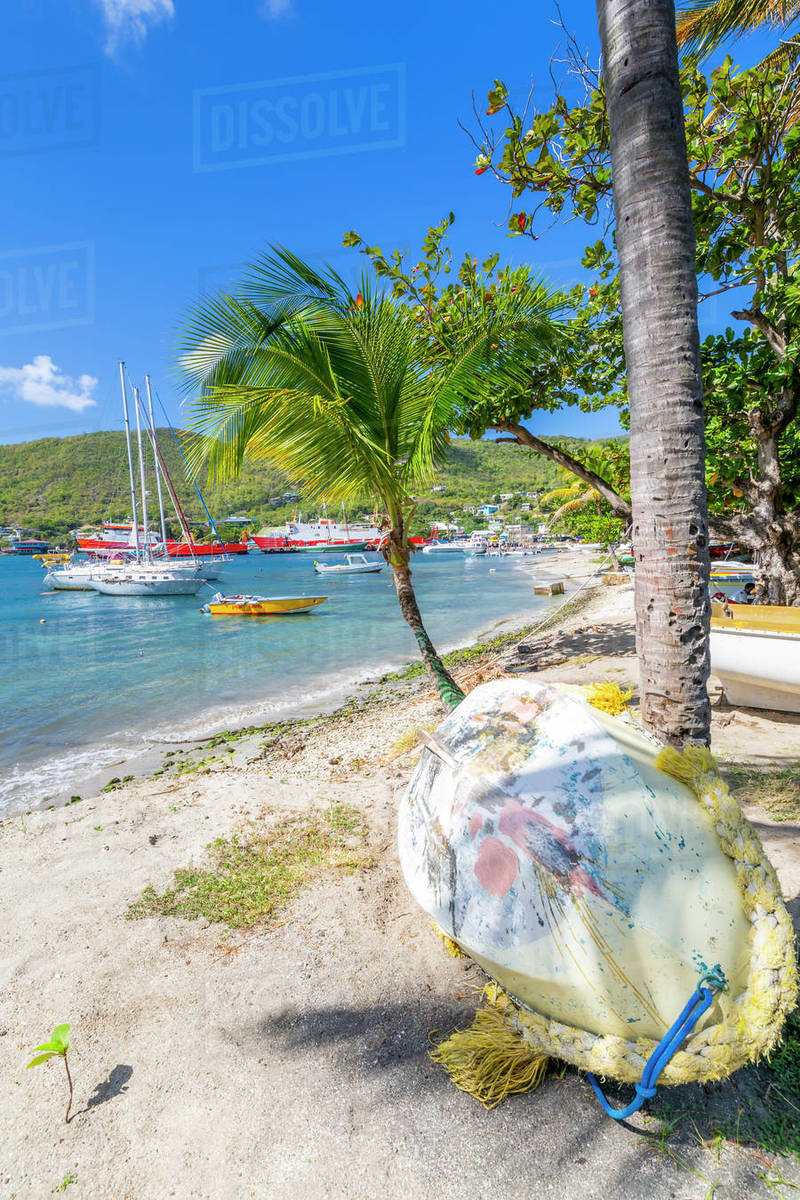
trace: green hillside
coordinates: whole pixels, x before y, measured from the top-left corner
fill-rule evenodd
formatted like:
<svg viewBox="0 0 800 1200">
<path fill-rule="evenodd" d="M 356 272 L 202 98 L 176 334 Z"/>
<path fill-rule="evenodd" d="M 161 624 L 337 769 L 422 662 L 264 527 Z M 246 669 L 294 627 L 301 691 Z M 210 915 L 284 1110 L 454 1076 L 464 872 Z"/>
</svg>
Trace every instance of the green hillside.
<svg viewBox="0 0 800 1200">
<path fill-rule="evenodd" d="M 127 464 L 123 432 L 107 431 L 66 438 L 50 438 L 0 447 L 0 525 L 21 526 L 24 530 L 53 538 L 79 526 L 130 518 Z M 432 519 L 447 518 L 452 511 L 463 517 L 462 508 L 482 503 L 501 493 L 527 493 L 548 490 L 562 482 L 556 465 L 530 451 L 512 445 L 459 439 L 452 441 L 448 462 L 429 487 L 419 494 L 417 526 L 425 529 Z M 265 464 L 248 463 L 237 481 L 203 488 L 210 511 L 219 522 L 229 515 L 243 513 L 262 524 L 280 524 L 297 509 L 298 503 L 274 503 L 285 491 L 303 491 L 301 486 Z M 187 515 L 192 522 L 206 520 L 200 504 L 188 479 L 175 442 L 168 430 L 160 430 L 159 444 Z M 351 518 L 371 509 L 372 499 L 365 496 L 362 505 L 352 505 L 347 513 Z M 578 452 L 582 442 L 577 439 L 557 439 L 559 443 Z M 152 504 L 156 493 L 151 469 L 148 487 Z M 315 513 L 318 506 L 300 503 L 307 516 Z"/>
</svg>

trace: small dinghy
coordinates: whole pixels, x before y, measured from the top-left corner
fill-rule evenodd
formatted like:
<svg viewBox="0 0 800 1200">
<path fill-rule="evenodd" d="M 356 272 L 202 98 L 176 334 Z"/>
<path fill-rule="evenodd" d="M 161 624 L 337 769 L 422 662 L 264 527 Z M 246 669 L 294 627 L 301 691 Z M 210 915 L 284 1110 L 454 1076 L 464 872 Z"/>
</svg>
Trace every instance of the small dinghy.
<svg viewBox="0 0 800 1200">
<path fill-rule="evenodd" d="M 206 614 L 232 616 L 243 616 L 285 615 L 307 611 L 325 601 L 327 597 L 322 596 L 300 597 L 249 595 L 224 596 L 218 592 L 209 602 L 202 606 L 200 611 Z"/>
<path fill-rule="evenodd" d="M 314 566 L 316 573 L 330 576 L 378 573 L 382 570 L 382 562 L 367 559 L 364 554 L 346 554 L 344 563 L 334 564 L 326 564 L 315 561 Z"/>
<path fill-rule="evenodd" d="M 490 1062 L 496 1032 L 544 1056 L 552 1055 L 606 1076 L 638 1083 L 646 1060 L 707 974 L 717 978 L 713 998 L 684 1047 L 664 1070 L 665 1083 L 719 1078 L 765 1052 L 775 1041 L 795 993 L 792 929 L 774 875 L 755 834 L 718 776 L 708 751 L 663 751 L 627 717 L 594 709 L 577 690 L 510 678 L 485 684 L 468 695 L 427 741 L 399 812 L 400 862 L 411 893 L 443 933 L 496 980 L 493 1016 L 439 1047 L 436 1054 L 458 1081 L 455 1064 L 484 1037 Z"/>
</svg>

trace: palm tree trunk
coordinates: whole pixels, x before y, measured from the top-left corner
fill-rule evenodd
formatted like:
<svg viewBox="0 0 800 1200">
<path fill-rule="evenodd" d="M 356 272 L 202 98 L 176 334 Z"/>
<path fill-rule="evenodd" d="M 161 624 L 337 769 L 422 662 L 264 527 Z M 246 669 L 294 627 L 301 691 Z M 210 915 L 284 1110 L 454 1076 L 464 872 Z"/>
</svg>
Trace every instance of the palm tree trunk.
<svg viewBox="0 0 800 1200">
<path fill-rule="evenodd" d="M 392 528 L 384 545 L 383 553 L 392 568 L 396 593 L 402 614 L 414 634 L 425 666 L 437 686 L 441 699 L 448 708 L 455 708 L 465 696 L 463 692 L 449 673 L 433 645 L 424 626 L 411 580 L 411 570 L 409 564 L 410 552 L 402 529 Z"/>
<path fill-rule="evenodd" d="M 705 487 L 702 383 L 700 373 L 695 248 L 682 103 L 679 83 L 673 0 L 597 0 L 610 136 L 625 355 L 631 416 L 631 478 L 637 643 L 642 711 L 645 725 L 669 744 L 709 743 L 710 712 L 706 683 L 709 671 L 708 526 Z"/>
</svg>

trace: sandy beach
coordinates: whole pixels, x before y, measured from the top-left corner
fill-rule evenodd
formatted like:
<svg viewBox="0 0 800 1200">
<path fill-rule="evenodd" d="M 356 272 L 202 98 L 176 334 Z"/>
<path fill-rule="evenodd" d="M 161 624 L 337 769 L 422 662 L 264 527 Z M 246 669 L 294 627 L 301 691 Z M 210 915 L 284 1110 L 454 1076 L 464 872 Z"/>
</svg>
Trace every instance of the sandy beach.
<svg viewBox="0 0 800 1200">
<path fill-rule="evenodd" d="M 800 1186 L 800 1164 L 728 1142 L 716 1153 L 709 1149 L 714 1113 L 750 1101 L 751 1069 L 700 1093 L 708 1113 L 697 1116 L 696 1132 L 659 1140 L 657 1119 L 640 1115 L 619 1126 L 602 1115 L 585 1080 L 575 1070 L 551 1075 L 540 1089 L 489 1112 L 457 1090 L 428 1059 L 429 1036 L 470 1022 L 482 976 L 475 964 L 450 958 L 403 886 L 395 848 L 395 815 L 419 750 L 416 731 L 434 728 L 444 714 L 426 679 L 420 676 L 364 687 L 338 711 L 193 751 L 181 768 L 129 782 L 71 805 L 19 816 L 0 826 L 0 963 L 0 1093 L 2 1097 L 0 1196 L 10 1200 L 54 1194 L 108 1200 L 350 1198 L 357 1200 L 516 1200 L 521 1196 L 732 1198 L 775 1195 L 769 1177 Z M 206 861 L 208 843 L 248 827 L 269 828 L 288 814 L 324 819 L 334 806 L 355 810 L 364 826 L 349 870 L 324 869 L 269 923 L 234 933 L 221 923 L 155 914 L 129 919 L 129 910 L 149 885 L 163 891 L 177 869 Z M 465 663 L 456 673 L 465 688 L 521 665 L 538 679 L 585 683 L 608 679 L 636 688 L 632 588 L 592 586 L 523 646 Z M 719 686 L 712 678 L 713 748 L 723 765 L 787 765 L 800 761 L 800 717 L 735 710 L 719 702 Z M 800 915 L 800 827 L 751 805 L 747 809 L 774 863 L 795 919 Z M 70 1124 L 63 1121 L 66 1092 L 61 1063 L 26 1072 L 31 1049 L 64 1020 L 72 1024 L 75 1098 Z M 590 553 L 567 555 L 546 569 L 577 588 L 597 570 Z"/>
</svg>

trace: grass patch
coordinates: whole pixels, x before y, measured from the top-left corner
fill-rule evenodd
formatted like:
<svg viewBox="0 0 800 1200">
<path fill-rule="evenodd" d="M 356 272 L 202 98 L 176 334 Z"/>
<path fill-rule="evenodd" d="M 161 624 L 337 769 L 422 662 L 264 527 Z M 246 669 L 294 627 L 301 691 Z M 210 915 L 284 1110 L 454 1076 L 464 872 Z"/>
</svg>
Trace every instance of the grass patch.
<svg viewBox="0 0 800 1200">
<path fill-rule="evenodd" d="M 702 1145 L 719 1156 L 724 1144 L 757 1147 L 769 1153 L 800 1159 L 800 1008 L 789 1015 L 783 1031 L 783 1041 L 768 1061 L 741 1070 L 732 1078 L 715 1085 L 664 1088 L 651 1106 L 651 1114 L 666 1124 L 670 1131 L 678 1129 L 699 1139 Z"/>
<path fill-rule="evenodd" d="M 800 762 L 788 766 L 761 768 L 730 763 L 725 769 L 725 774 L 739 804 L 758 804 L 774 821 L 787 821 L 800 819 Z"/>
<path fill-rule="evenodd" d="M 208 848 L 208 865 L 176 869 L 173 886 L 160 894 L 150 885 L 126 913 L 129 918 L 157 915 L 175 916 L 223 923 L 232 929 L 243 930 L 274 920 L 300 891 L 325 871 L 351 872 L 372 865 L 364 850 L 368 830 L 360 812 L 346 805 L 332 805 L 325 810 L 282 819 L 265 831 L 250 822 L 242 831 L 227 838 L 218 838 Z"/>
<path fill-rule="evenodd" d="M 400 757 L 415 747 L 418 742 L 418 731 L 416 728 L 408 731 L 394 742 L 383 757 L 383 763 L 388 764 Z"/>
</svg>

